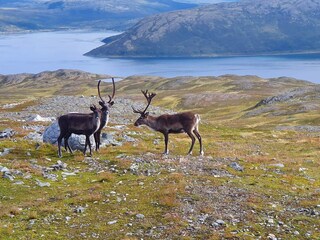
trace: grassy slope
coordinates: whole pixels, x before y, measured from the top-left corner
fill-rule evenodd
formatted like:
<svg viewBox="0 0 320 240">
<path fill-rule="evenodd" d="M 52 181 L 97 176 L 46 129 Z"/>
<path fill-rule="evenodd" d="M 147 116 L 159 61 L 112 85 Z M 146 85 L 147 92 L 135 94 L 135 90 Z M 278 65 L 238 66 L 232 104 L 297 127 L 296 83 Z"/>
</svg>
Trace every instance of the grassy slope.
<svg viewBox="0 0 320 240">
<path fill-rule="evenodd" d="M 247 110 L 265 97 L 275 95 L 290 89 L 310 85 L 306 82 L 292 81 L 288 79 L 267 80 L 254 77 L 220 76 L 222 77 L 182 78 L 162 79 L 154 77 L 132 77 L 117 83 L 117 96 L 124 96 L 143 101 L 140 89 L 149 89 L 158 93 L 152 104 L 180 111 L 191 110 L 200 112 L 203 120 L 200 129 L 204 140 L 206 156 L 211 156 L 207 160 L 204 173 L 200 173 L 197 166 L 204 161 L 200 158 L 183 158 L 190 143 L 186 136 L 178 135 L 170 137 L 171 156 L 167 159 L 159 155 L 163 148 L 161 140 L 159 145 L 153 145 L 154 135 L 143 135 L 135 148 L 130 143 L 120 147 L 110 147 L 94 155 L 96 161 L 102 165 L 103 172 L 91 171 L 80 152 L 72 156 L 65 154 L 62 160 L 67 163 L 71 171 L 79 169 L 79 174 L 57 182 L 49 181 L 52 187 L 42 188 L 36 186 L 34 178 L 48 182 L 41 175 L 41 171 L 31 167 L 34 160 L 40 165 L 49 166 L 57 161 L 56 147 L 42 144 L 39 150 L 35 150 L 35 144 L 26 142 L 20 138 L 28 132 L 21 130 L 22 124 L 1 120 L 0 129 L 12 127 L 19 132 L 16 141 L 0 140 L 0 149 L 7 147 L 15 149 L 9 155 L 0 158 L 0 165 L 30 173 L 36 177 L 29 179 L 17 177 L 16 181 L 23 180 L 25 185 L 14 185 L 6 179 L 0 179 L 0 235 L 7 239 L 38 239 L 42 236 L 48 239 L 78 238 L 84 234 L 89 239 L 122 239 L 151 238 L 150 231 L 159 238 L 211 239 L 230 238 L 251 239 L 260 236 L 264 239 L 271 233 L 283 239 L 300 239 L 309 234 L 311 239 L 319 239 L 319 217 L 299 211 L 299 209 L 316 209 L 319 213 L 319 190 L 320 186 L 319 163 L 319 133 L 287 131 L 276 131 L 277 125 L 288 125 L 319 124 L 319 113 L 314 111 L 288 115 L 267 115 L 263 114 L 253 117 L 245 117 Z M 228 216 L 221 213 L 232 205 L 241 197 L 219 198 L 208 201 L 198 189 L 218 189 L 222 186 L 228 189 L 241 189 L 245 196 L 244 201 L 240 201 L 239 212 L 243 212 L 243 221 L 232 223 L 226 220 Z M 192 231 L 187 230 L 190 219 L 186 219 L 183 215 L 185 204 L 182 200 L 185 196 L 193 199 L 195 208 L 199 205 L 199 213 L 212 215 L 217 219 L 221 218 L 227 221 L 226 227 L 212 228 L 204 224 Z M 145 161 L 146 168 L 155 168 L 160 174 L 148 176 L 126 173 L 134 158 L 151 159 L 143 154 L 147 152 L 155 154 L 152 161 Z M 246 171 L 237 172 L 221 160 L 237 158 Z M 213 177 L 207 169 L 230 172 L 234 177 Z M 195 165 L 196 169 L 185 174 L 183 166 Z M 85 212 L 80 214 L 74 213 L 76 206 L 86 207 Z M 87 95 L 96 94 L 96 89 L 93 87 L 82 92 Z M 129 130 L 150 133 L 148 129 L 136 129 L 131 126 Z M 135 218 L 138 213 L 145 214 L 144 220 Z M 56 88 L 50 88 L 45 95 L 57 92 Z M 37 103 L 33 101 L 24 103 L 23 107 Z M 186 232 L 185 237 L 177 237 L 180 232 Z M 285 164 L 282 169 L 274 165 L 279 163 Z M 120 154 L 127 154 L 128 158 L 118 158 Z M 10 89 L 20 95 L 20 89 Z M 117 219 L 115 225 L 107 223 Z M 274 223 L 267 223 L 270 218 L 274 219 Z M 300 235 L 294 235 L 293 231 L 298 231 Z M 196 216 L 190 215 L 192 221 Z M 28 96 L 20 96 L 18 100 Z M 319 105 L 319 99 L 314 102 Z M 35 224 L 30 226 L 33 219 Z M 159 226 L 165 226 L 162 230 Z"/>
</svg>

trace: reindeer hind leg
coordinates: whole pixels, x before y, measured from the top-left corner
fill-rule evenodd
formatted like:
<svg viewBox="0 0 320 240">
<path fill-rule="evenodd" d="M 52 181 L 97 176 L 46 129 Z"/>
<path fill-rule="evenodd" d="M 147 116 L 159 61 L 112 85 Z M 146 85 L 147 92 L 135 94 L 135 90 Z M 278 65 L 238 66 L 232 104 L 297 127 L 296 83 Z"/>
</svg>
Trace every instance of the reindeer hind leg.
<svg viewBox="0 0 320 240">
<path fill-rule="evenodd" d="M 70 148 L 68 140 L 70 138 L 71 134 L 72 133 L 68 133 L 64 138 L 65 148 L 67 152 L 67 147 L 71 154 L 72 152 L 73 154 L 73 150 Z"/>
<path fill-rule="evenodd" d="M 62 158 L 60 157 L 62 157 L 61 146 L 63 136 L 60 132 L 60 134 L 57 140 L 58 144 L 58 157 Z"/>
<path fill-rule="evenodd" d="M 191 139 L 192 141 L 191 146 L 189 150 L 188 155 L 191 155 L 192 154 L 193 146 L 194 148 L 195 139 L 194 134 L 193 136 L 192 131 L 186 131 L 186 132 Z"/>
<path fill-rule="evenodd" d="M 194 135 L 195 134 L 199 141 L 200 147 L 200 155 L 203 156 L 204 154 L 202 143 L 202 139 L 200 134 L 198 130 L 198 128 L 195 128 L 193 131 Z"/>
</svg>

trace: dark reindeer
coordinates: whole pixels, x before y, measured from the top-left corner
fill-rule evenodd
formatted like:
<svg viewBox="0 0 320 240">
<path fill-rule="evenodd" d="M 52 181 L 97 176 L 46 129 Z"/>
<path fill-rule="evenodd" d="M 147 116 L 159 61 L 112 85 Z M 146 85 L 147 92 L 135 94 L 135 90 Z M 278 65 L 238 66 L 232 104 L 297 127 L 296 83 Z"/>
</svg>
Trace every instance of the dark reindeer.
<svg viewBox="0 0 320 240">
<path fill-rule="evenodd" d="M 98 151 L 101 143 L 100 139 L 101 135 L 101 131 L 107 124 L 109 120 L 109 109 L 114 103 L 113 98 L 114 100 L 115 92 L 115 85 L 114 78 L 112 78 L 113 89 L 112 96 L 108 95 L 109 99 L 110 100 L 106 103 L 101 96 L 100 91 L 100 86 L 101 80 L 99 80 L 98 85 L 98 94 L 101 101 L 99 101 L 99 103 L 101 107 L 101 120 L 99 129 L 94 133 L 95 144 L 96 146 L 96 151 Z"/>
<path fill-rule="evenodd" d="M 174 114 L 164 114 L 157 117 L 151 116 L 150 117 L 149 112 L 146 112 L 152 100 L 156 95 L 155 93 L 148 93 L 148 90 L 142 92 L 146 99 L 148 104 L 144 110 L 136 110 L 133 106 L 132 108 L 134 113 L 139 113 L 140 117 L 136 121 L 134 124 L 135 126 L 146 125 L 156 131 L 160 132 L 164 135 L 165 143 L 165 149 L 164 154 L 169 154 L 168 145 L 168 138 L 170 133 L 187 133 L 190 138 L 191 138 L 192 142 L 188 155 L 192 154 L 193 147 L 195 142 L 195 135 L 198 139 L 200 144 L 200 155 L 204 154 L 202 146 L 202 140 L 200 134 L 198 130 L 198 125 L 200 121 L 200 116 L 191 112 L 187 112 Z"/>
<path fill-rule="evenodd" d="M 113 99 L 115 94 L 115 87 L 114 78 L 112 78 L 113 85 L 113 89 L 112 98 L 109 94 L 109 101 L 106 103 L 102 98 L 100 92 L 100 86 L 101 80 L 99 80 L 98 85 L 98 94 L 101 100 L 99 103 L 102 109 L 100 109 L 93 105 L 89 108 L 94 112 L 89 114 L 81 113 L 70 113 L 63 115 L 58 118 L 58 122 L 60 129 L 60 134 L 58 138 L 58 156 L 61 157 L 61 144 L 62 138 L 64 138 L 66 152 L 68 148 L 71 153 L 73 152 L 68 143 L 68 140 L 72 133 L 79 135 L 86 135 L 86 141 L 84 151 L 85 155 L 87 146 L 89 146 L 90 151 L 90 155 L 92 155 L 90 136 L 94 133 L 94 137 L 97 151 L 99 149 L 100 141 L 100 137 L 102 128 L 107 124 L 109 117 L 109 107 L 113 105 L 114 103 Z"/>
<path fill-rule="evenodd" d="M 71 153 L 73 152 L 68 143 L 68 140 L 72 133 L 79 135 L 85 135 L 86 139 L 84 151 L 85 155 L 87 146 L 89 146 L 90 151 L 90 155 L 92 154 L 91 147 L 90 136 L 96 132 L 100 128 L 101 122 L 101 110 L 96 107 L 95 105 L 91 105 L 90 108 L 93 113 L 70 113 L 63 115 L 58 118 L 58 122 L 60 129 L 60 134 L 58 138 L 58 156 L 60 157 L 62 156 L 61 151 L 61 142 L 64 137 L 64 145 L 67 152 L 67 147 Z"/>
</svg>

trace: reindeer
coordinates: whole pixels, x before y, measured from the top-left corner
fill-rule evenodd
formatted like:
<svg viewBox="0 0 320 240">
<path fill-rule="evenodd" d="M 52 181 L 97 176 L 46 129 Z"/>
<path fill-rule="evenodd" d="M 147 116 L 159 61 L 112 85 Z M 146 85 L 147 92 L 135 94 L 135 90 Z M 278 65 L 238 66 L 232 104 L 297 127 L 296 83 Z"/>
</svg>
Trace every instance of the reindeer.
<svg viewBox="0 0 320 240">
<path fill-rule="evenodd" d="M 141 91 L 147 100 L 147 105 L 144 110 L 136 110 L 132 105 L 133 112 L 141 115 L 134 124 L 135 126 L 146 125 L 152 129 L 156 131 L 160 132 L 164 135 L 165 143 L 165 149 L 164 153 L 165 155 L 169 154 L 168 145 L 169 133 L 187 133 L 190 138 L 191 138 L 192 142 L 191 146 L 187 155 L 191 155 L 195 141 L 195 135 L 198 139 L 200 144 L 200 155 L 204 154 L 202 146 L 202 141 L 201 136 L 198 130 L 198 125 L 200 121 L 200 116 L 191 112 L 186 112 L 174 114 L 164 114 L 157 117 L 151 116 L 150 117 L 149 112 L 146 112 L 152 100 L 156 95 L 155 93 L 148 93 L 148 90 L 145 91 L 141 90 Z"/>
<path fill-rule="evenodd" d="M 101 130 L 107 125 L 109 118 L 109 109 L 114 103 L 113 98 L 114 100 L 115 92 L 115 85 L 114 78 L 112 78 L 113 89 L 112 96 L 108 95 L 109 99 L 110 100 L 106 103 L 101 96 L 100 91 L 100 86 L 101 80 L 99 80 L 98 85 L 98 94 L 101 101 L 99 101 L 99 105 L 101 106 L 101 113 L 102 111 L 100 126 L 99 128 L 94 134 L 95 143 L 96 147 L 96 151 L 98 151 L 101 143 L 100 139 L 101 135 Z"/>
<path fill-rule="evenodd" d="M 100 128 L 101 122 L 101 117 L 102 115 L 101 110 L 94 105 L 91 105 L 90 108 L 92 112 L 87 114 L 85 113 L 70 113 L 63 115 L 58 118 L 58 122 L 60 129 L 60 134 L 58 138 L 58 156 L 60 157 L 62 156 L 61 151 L 61 142 L 64 137 L 65 148 L 67 152 L 67 147 L 71 153 L 73 152 L 68 143 L 68 140 L 72 133 L 79 135 L 85 135 L 86 139 L 84 151 L 84 155 L 88 144 L 90 151 L 90 155 L 92 155 L 90 137 L 93 134 Z"/>
<path fill-rule="evenodd" d="M 90 155 L 92 155 L 90 136 L 94 133 L 94 137 L 97 151 L 99 149 L 100 141 L 100 136 L 102 128 L 107 124 L 109 116 L 109 106 L 112 106 L 114 103 L 113 99 L 115 94 L 115 87 L 114 78 L 112 78 L 113 86 L 113 91 L 112 98 L 109 94 L 109 100 L 106 105 L 106 102 L 102 98 L 100 92 L 100 86 L 101 80 L 99 80 L 98 85 L 98 94 L 101 100 L 99 103 L 102 109 L 98 109 L 95 105 L 91 105 L 90 109 L 94 112 L 89 114 L 81 113 L 70 113 L 63 115 L 58 118 L 58 121 L 60 129 L 60 134 L 58 138 L 58 156 L 61 157 L 61 142 L 63 137 L 64 139 L 65 146 L 66 152 L 68 148 L 71 153 L 73 152 L 68 143 L 68 140 L 72 133 L 80 135 L 86 135 L 86 140 L 84 152 L 85 155 L 87 146 L 89 146 L 90 151 Z"/>
</svg>

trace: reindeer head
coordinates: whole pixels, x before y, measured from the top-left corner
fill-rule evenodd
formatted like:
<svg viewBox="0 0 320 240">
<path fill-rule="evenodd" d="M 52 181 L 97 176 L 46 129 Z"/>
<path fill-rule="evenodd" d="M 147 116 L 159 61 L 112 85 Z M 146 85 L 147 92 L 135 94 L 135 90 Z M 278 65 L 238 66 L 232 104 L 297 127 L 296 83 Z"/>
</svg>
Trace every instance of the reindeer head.
<svg viewBox="0 0 320 240">
<path fill-rule="evenodd" d="M 109 99 L 109 101 L 107 102 L 101 97 L 100 90 L 100 86 L 101 80 L 99 80 L 98 85 L 98 94 L 101 101 L 99 101 L 99 105 L 101 106 L 101 111 L 107 114 L 109 113 L 109 107 L 111 107 L 114 103 L 113 99 L 115 95 L 115 85 L 114 78 L 112 78 L 113 87 L 113 91 L 112 96 L 108 95 Z"/>
<path fill-rule="evenodd" d="M 90 107 L 90 110 L 94 113 L 94 117 L 96 118 L 99 118 L 100 116 L 101 110 L 97 108 L 93 103 Z"/>
<path fill-rule="evenodd" d="M 143 110 L 136 110 L 132 105 L 133 112 L 136 113 L 140 114 L 140 117 L 135 121 L 134 126 L 138 126 L 146 124 L 149 114 L 149 112 L 146 112 L 152 100 L 156 95 L 155 93 L 148 93 L 148 90 L 145 91 L 141 90 L 141 91 L 147 100 L 148 103 L 147 104 L 146 108 Z"/>
</svg>

